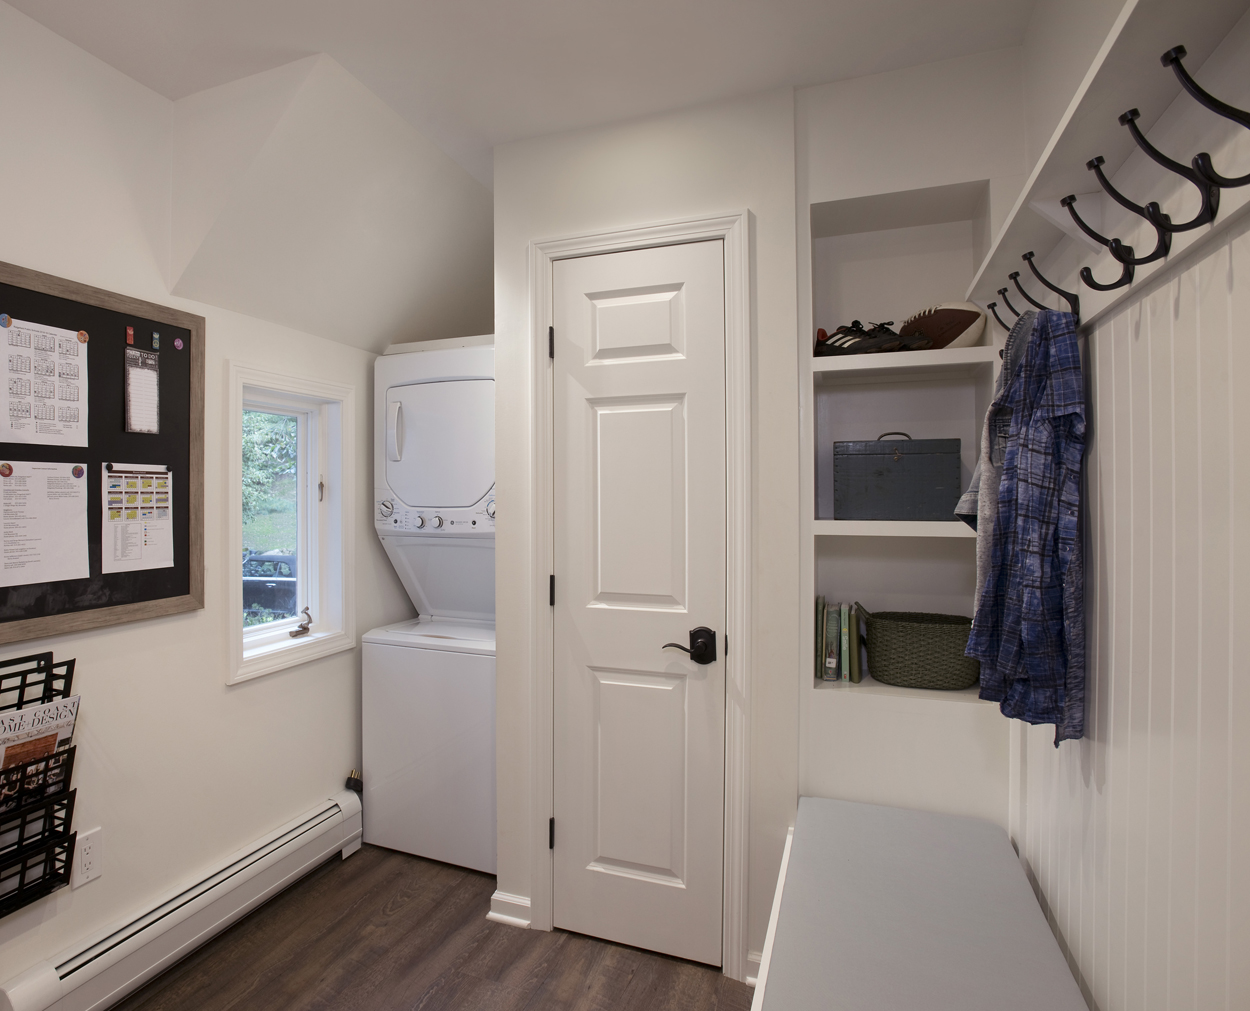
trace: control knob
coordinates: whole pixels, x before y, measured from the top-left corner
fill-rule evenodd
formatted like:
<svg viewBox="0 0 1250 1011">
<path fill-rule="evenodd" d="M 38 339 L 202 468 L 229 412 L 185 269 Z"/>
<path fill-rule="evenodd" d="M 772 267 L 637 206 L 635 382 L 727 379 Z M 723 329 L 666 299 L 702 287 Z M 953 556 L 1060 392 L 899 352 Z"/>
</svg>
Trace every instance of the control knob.
<svg viewBox="0 0 1250 1011">
<path fill-rule="evenodd" d="M 442 527 L 444 522 L 441 516 L 435 515 L 431 521 L 431 525 L 434 529 L 438 529 Z"/>
<path fill-rule="evenodd" d="M 417 529 L 423 529 L 426 523 L 424 516 L 419 515 L 415 518 L 414 525 Z"/>
<path fill-rule="evenodd" d="M 379 503 L 379 513 L 384 518 L 388 518 L 393 514 L 394 508 L 393 503 L 388 500 L 384 500 Z"/>
<path fill-rule="evenodd" d="M 486 512 L 489 517 L 493 519 L 496 513 L 495 504 L 494 500 L 491 500 L 486 507 Z"/>
</svg>

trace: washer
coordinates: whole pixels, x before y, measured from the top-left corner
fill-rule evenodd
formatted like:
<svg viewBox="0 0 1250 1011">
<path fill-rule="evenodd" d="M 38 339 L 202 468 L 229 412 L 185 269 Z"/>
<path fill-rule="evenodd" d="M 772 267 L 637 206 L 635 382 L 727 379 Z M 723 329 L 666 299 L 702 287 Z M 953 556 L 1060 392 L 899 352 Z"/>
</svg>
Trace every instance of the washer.
<svg viewBox="0 0 1250 1011">
<path fill-rule="evenodd" d="M 494 398 L 493 338 L 488 336 L 398 346 L 375 361 L 374 524 L 378 536 L 419 617 L 372 630 L 363 636 L 362 730 L 365 842 L 487 872 L 495 873 Z"/>
</svg>

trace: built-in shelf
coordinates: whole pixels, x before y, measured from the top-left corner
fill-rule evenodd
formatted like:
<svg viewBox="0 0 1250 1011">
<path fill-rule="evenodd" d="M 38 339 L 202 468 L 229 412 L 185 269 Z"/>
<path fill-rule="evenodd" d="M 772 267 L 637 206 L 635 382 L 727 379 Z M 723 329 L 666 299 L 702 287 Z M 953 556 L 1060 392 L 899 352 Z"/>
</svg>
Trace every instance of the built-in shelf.
<svg viewBox="0 0 1250 1011">
<path fill-rule="evenodd" d="M 962 348 L 812 358 L 813 379 L 816 384 L 938 378 L 944 376 L 968 376 L 987 368 L 993 368 L 998 361 L 998 352 L 993 346 L 986 345 Z"/>
<path fill-rule="evenodd" d="M 996 299 L 996 290 L 1008 285 L 1009 296 L 1019 309 L 1023 303 L 1007 275 L 1018 270 L 1025 287 L 1047 304 L 1067 308 L 1042 288 L 1021 259 L 1024 252 L 1035 251 L 1039 266 L 1065 237 L 1078 235 L 1058 201 L 1066 195 L 1097 192 L 1098 183 L 1085 164 L 1099 154 L 1105 159 L 1104 171 L 1111 178 L 1137 148 L 1127 130 L 1117 123 L 1118 115 L 1133 107 L 1142 110 L 1138 124 L 1146 133 L 1182 90 L 1173 72 L 1160 66 L 1160 55 L 1180 43 L 1188 49 L 1186 67 L 1198 69 L 1245 12 L 1245 0 L 1127 0 L 1107 39 L 1047 145 L 970 284 L 966 297 L 983 305 Z M 1176 234 L 1170 258 L 1207 233 L 1205 228 Z M 1135 286 L 1166 264 L 1164 260 L 1138 268 Z M 1093 292 L 1081 287 L 1082 299 Z M 1042 211 L 1055 215 L 1062 227 Z M 1091 313 L 1082 312 L 1087 323 Z"/>
<path fill-rule="evenodd" d="M 975 539 L 977 533 L 962 520 L 946 521 L 883 521 L 861 520 L 815 520 L 812 525 L 813 533 L 817 536 L 895 537 L 925 537 Z"/>
<path fill-rule="evenodd" d="M 813 680 L 814 690 L 832 692 L 925 701 L 985 705 L 993 705 L 997 704 L 979 698 L 979 686 L 974 686 L 960 691 L 947 691 L 899 687 L 881 683 L 873 679 L 868 675 L 864 675 L 863 680 L 857 684 L 845 680 L 833 681 Z"/>
</svg>

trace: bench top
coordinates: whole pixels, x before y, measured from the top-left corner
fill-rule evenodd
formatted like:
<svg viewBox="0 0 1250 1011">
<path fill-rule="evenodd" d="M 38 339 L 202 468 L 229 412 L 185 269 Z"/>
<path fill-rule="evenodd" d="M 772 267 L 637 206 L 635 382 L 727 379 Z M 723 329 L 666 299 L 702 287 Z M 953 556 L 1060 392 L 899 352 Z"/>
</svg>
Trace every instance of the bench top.
<svg viewBox="0 0 1250 1011">
<path fill-rule="evenodd" d="M 866 804 L 804 797 L 800 801 L 762 997 L 762 1011 L 1087 1011 L 1087 1007 L 1004 830 L 984 820 Z"/>
</svg>

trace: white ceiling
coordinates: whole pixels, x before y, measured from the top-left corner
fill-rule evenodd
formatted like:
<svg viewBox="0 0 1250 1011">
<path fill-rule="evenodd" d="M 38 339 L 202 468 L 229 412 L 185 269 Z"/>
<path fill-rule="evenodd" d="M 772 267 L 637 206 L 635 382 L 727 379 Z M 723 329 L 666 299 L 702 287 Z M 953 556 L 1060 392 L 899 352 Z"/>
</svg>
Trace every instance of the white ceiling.
<svg viewBox="0 0 1250 1011">
<path fill-rule="evenodd" d="M 509 140 L 599 124 L 787 85 L 807 85 L 844 79 L 1020 44 L 1035 0 L 350 0 L 7 0 L 11 5 L 150 88 L 172 100 L 320 52 L 331 56 L 486 185 L 490 184 L 492 146 Z"/>
</svg>

